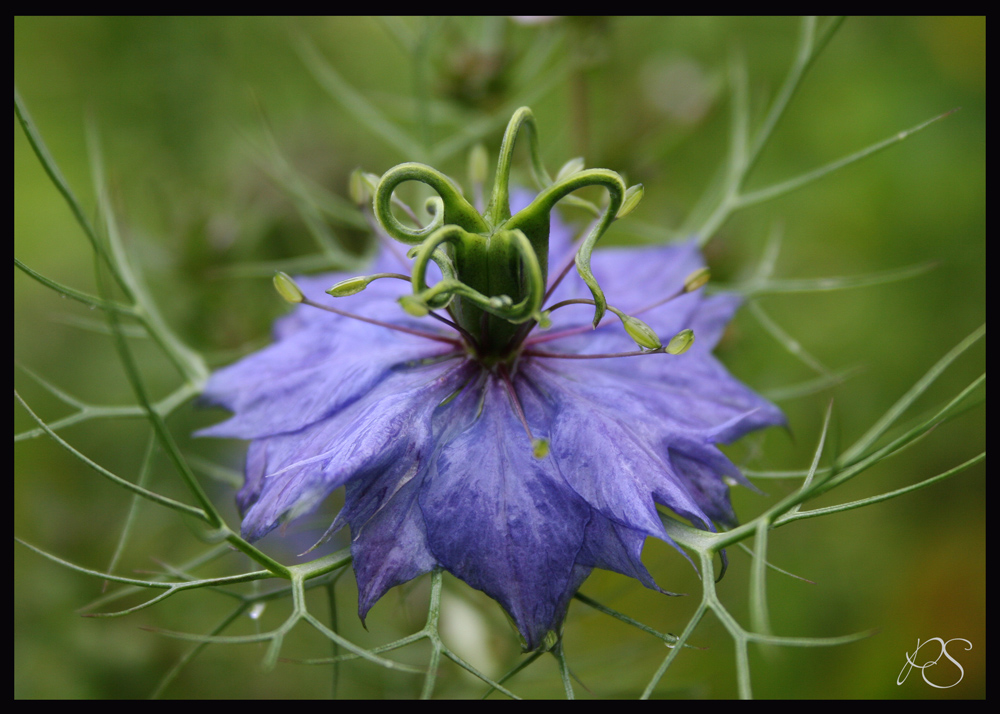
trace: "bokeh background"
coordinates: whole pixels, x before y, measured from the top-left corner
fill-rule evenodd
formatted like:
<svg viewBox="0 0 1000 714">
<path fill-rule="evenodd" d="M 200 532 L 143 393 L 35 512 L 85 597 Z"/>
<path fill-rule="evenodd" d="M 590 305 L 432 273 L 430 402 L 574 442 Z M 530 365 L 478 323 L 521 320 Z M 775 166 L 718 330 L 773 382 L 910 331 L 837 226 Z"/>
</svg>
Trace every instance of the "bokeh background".
<svg viewBox="0 0 1000 714">
<path fill-rule="evenodd" d="M 316 48 L 351 87 L 422 141 L 441 142 L 499 116 L 484 140 L 494 157 L 507 115 L 523 102 L 534 108 L 550 173 L 573 155 L 619 171 L 647 188 L 642 206 L 607 235 L 607 243 L 643 242 L 679 225 L 725 157 L 728 115 L 727 72 L 731 61 L 746 61 L 755 122 L 782 81 L 796 47 L 798 19 L 610 18 L 519 24 L 507 19 L 243 19 L 15 18 L 14 79 L 54 155 L 88 210 L 95 205 L 86 140 L 87 122 L 97 130 L 128 247 L 174 328 L 217 366 L 267 342 L 270 322 L 285 309 L 268 285 L 267 263 L 316 252 L 294 201 L 269 176 L 268 132 L 293 169 L 332 194 L 346 196 L 348 173 L 358 165 L 378 174 L 409 157 L 383 140 L 320 85 L 300 55 L 304 42 Z M 788 469 L 808 466 L 829 400 L 834 400 L 833 446 L 847 447 L 940 357 L 985 320 L 985 18 L 866 18 L 847 20 L 808 75 L 749 183 L 750 189 L 804 172 L 958 106 L 962 110 L 903 143 L 793 194 L 733 216 L 706 250 L 720 283 L 747 276 L 773 229 L 784 235 L 778 278 L 858 274 L 927 262 L 935 268 L 919 278 L 857 290 L 764 298 L 761 304 L 812 356 L 832 370 L 859 368 L 837 387 L 781 403 L 792 426 L 737 444 L 729 453 L 749 469 Z M 872 638 L 833 649 L 751 651 L 754 693 L 762 697 L 985 697 L 985 468 L 982 464 L 940 485 L 875 507 L 790 525 L 771 535 L 771 562 L 816 584 L 771 574 L 767 585 L 776 634 L 830 636 L 877 628 Z M 228 611 L 224 596 L 188 593 L 126 618 L 82 619 L 77 610 L 101 594 L 101 583 L 59 567 L 15 544 L 14 691 L 18 698 L 146 697 L 188 645 L 139 628 L 206 631 Z M 130 499 L 43 438 L 14 444 L 14 535 L 93 569 L 107 567 Z M 80 398 L 97 403 L 126 403 L 131 397 L 109 339 L 93 329 L 98 315 L 60 298 L 14 269 L 15 387 L 49 422 L 69 412 L 17 366 L 23 365 Z M 85 240 L 37 162 L 14 119 L 14 253 L 51 278 L 94 292 L 93 262 Z M 586 686 L 578 696 L 635 697 L 667 652 L 661 642 L 575 603 L 565 629 L 569 663 Z M 328 697 L 331 670 L 286 662 L 263 673 L 261 646 L 210 646 L 165 693 L 174 697 Z M 823 500 L 824 505 L 885 492 L 944 471 L 985 449 L 985 409 L 979 405 Z M 445 635 L 457 651 L 497 676 L 519 659 L 516 640 L 495 603 L 453 579 L 446 580 Z M 724 629 L 709 615 L 682 656 L 656 689 L 662 697 L 730 697 L 736 694 L 733 647 Z M 814 377 L 743 312 L 719 348 L 720 357 L 745 382 L 765 392 Z M 387 595 L 360 629 L 350 573 L 338 585 L 340 626 L 355 641 L 374 645 L 421 626 L 427 594 L 426 578 Z M 204 547 L 182 521 L 145 505 L 119 572 L 147 571 L 182 562 Z M 582 591 L 661 630 L 680 632 L 697 598 L 666 599 L 614 574 L 597 572 Z M 64 436 L 117 474 L 135 476 L 149 435 L 145 422 L 124 420 L 73 426 Z M 930 637 L 969 639 L 975 649 L 956 654 L 966 673 L 954 689 L 932 690 L 914 672 L 902 687 L 895 684 L 907 651 Z M 341 696 L 410 698 L 419 692 L 419 678 L 353 662 L 341 669 Z M 187 434 L 225 415 L 188 405 L 169 420 L 188 454 L 239 470 L 243 444 L 191 440 Z M 915 406 L 913 418 L 951 398 L 985 369 L 984 342 L 961 358 Z M 672 548 L 649 541 L 644 560 L 663 588 L 699 593 L 694 571 Z M 745 624 L 749 557 L 735 550 L 719 592 Z M 524 696 L 561 696 L 555 661 L 546 657 L 510 684 Z M 736 511 L 747 519 L 793 488 L 795 482 L 765 481 L 766 496 L 735 492 Z M 178 384 L 167 364 L 138 344 L 151 389 L 160 396 Z M 446 663 L 437 693 L 447 697 L 480 696 L 483 687 Z M 264 546 L 289 559 L 322 523 L 322 515 Z M 330 228 L 350 254 L 363 254 L 369 235 L 355 223 L 330 219 Z M 285 645 L 288 658 L 323 656 L 329 647 L 302 627 Z M 276 603 L 258 621 L 238 623 L 235 633 L 273 625 L 288 611 Z M 162 458 L 154 464 L 154 483 L 169 494 L 180 494 Z M 235 524 L 231 484 L 206 482 Z M 439 167 L 465 181 L 464 149 Z M 33 426 L 15 402 L 15 432 Z M 419 663 L 427 654 L 418 647 L 400 658 Z"/>
</svg>

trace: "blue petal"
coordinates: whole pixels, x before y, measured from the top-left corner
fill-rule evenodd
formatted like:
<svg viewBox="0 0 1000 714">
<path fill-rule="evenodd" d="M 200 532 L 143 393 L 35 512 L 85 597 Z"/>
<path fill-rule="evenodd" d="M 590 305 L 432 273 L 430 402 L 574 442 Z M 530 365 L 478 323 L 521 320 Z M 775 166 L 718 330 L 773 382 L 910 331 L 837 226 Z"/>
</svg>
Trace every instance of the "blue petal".
<svg viewBox="0 0 1000 714">
<path fill-rule="evenodd" d="M 281 322 L 283 338 L 279 342 L 213 374 L 202 398 L 236 413 L 230 420 L 201 431 L 197 435 L 251 439 L 298 431 L 337 412 L 376 387 L 395 366 L 456 351 L 453 346 L 329 313 L 303 305 Z M 357 311 L 369 317 L 403 324 L 401 308 L 391 298 L 373 295 Z M 344 310 L 352 309 L 351 299 L 335 303 Z M 425 330 L 431 327 L 419 322 L 415 327 Z M 329 302 L 334 299 L 324 295 L 319 301 Z"/>
<path fill-rule="evenodd" d="M 361 618 L 388 589 L 439 566 L 490 595 L 508 611 L 532 649 L 561 622 L 570 598 L 595 566 L 615 571 L 660 590 L 640 560 L 644 541 L 650 534 L 671 543 L 660 521 L 657 503 L 706 528 L 735 522 L 724 475 L 750 485 L 715 445 L 785 420 L 778 409 L 738 381 L 710 354 L 741 301 L 737 296 L 692 294 L 651 306 L 681 289 L 685 277 L 704 263 L 694 242 L 664 247 L 601 250 L 594 254 L 593 269 L 612 305 L 641 317 L 665 340 L 682 329 L 694 329 L 695 345 L 685 354 L 574 362 L 522 355 L 512 382 L 534 436 L 550 439 L 550 456 L 537 460 L 502 380 L 455 347 L 301 306 L 274 325 L 276 344 L 212 375 L 204 399 L 234 411 L 233 418 L 200 433 L 250 439 L 244 486 L 239 495 L 245 538 L 258 539 L 280 523 L 313 508 L 338 486 L 346 485 L 345 505 L 333 527 L 350 524 Z M 581 305 L 556 311 L 549 336 L 568 333 L 552 341 L 536 331 L 529 350 L 592 354 L 636 349 L 615 317 L 596 330 L 585 329 L 593 313 Z M 433 332 L 439 325 L 406 317 L 395 300 L 408 289 L 401 281 L 379 280 L 357 296 L 334 301 L 322 292 L 345 275 L 298 279 L 308 297 L 379 320 Z M 552 277 L 572 256 L 572 234 L 553 213 L 550 237 Z M 589 291 L 572 269 L 550 301 L 589 296 Z M 396 271 L 406 262 L 383 250 L 374 271 Z M 514 211 L 531 196 L 513 195 Z"/>
<path fill-rule="evenodd" d="M 352 538 L 351 547 L 354 569 L 359 591 L 358 598 L 359 615 L 363 622 L 368 611 L 389 589 L 433 570 L 438 564 L 428 548 L 423 518 L 416 500 L 427 468 L 418 459 L 411 462 L 400 460 L 381 475 L 371 479 L 355 479 L 347 484 L 344 508 L 338 518 L 350 523 Z"/>
<path fill-rule="evenodd" d="M 714 442 L 730 442 L 756 429 L 785 423 L 784 416 L 776 407 L 733 377 L 709 352 L 740 303 L 735 296 L 715 296 L 704 299 L 697 295 L 690 295 L 698 300 L 682 327 L 695 330 L 695 345 L 684 355 L 654 355 L 616 359 L 579 361 L 545 359 L 537 360 L 549 368 L 560 372 L 584 385 L 595 382 L 622 391 L 618 404 L 640 402 L 659 419 L 669 420 L 668 426 L 683 430 L 701 430 Z M 537 349 L 545 351 L 590 354 L 604 352 L 633 351 L 637 348 L 618 325 L 603 326 L 597 330 L 540 344 Z M 723 423 L 729 423 L 726 431 L 716 431 Z"/>
<path fill-rule="evenodd" d="M 657 422 L 657 414 L 622 398 L 621 391 L 613 384 L 599 384 L 576 379 L 566 379 L 566 375 L 579 376 L 579 365 L 575 364 L 559 371 L 527 364 L 523 369 L 525 377 L 544 391 L 555 407 L 552 426 L 551 453 L 565 479 L 576 492 L 605 517 L 630 528 L 665 539 L 666 535 L 656 510 L 655 501 L 666 505 L 686 518 L 708 525 L 709 519 L 688 492 L 683 482 L 670 466 L 663 441 L 668 432 Z"/>
<path fill-rule="evenodd" d="M 577 557 L 577 564 L 589 568 L 596 567 L 620 573 L 638 580 L 647 587 L 665 593 L 655 582 L 641 561 L 641 552 L 647 535 L 637 530 L 623 526 L 595 512 L 588 524 L 583 547 Z M 666 540 L 677 547 L 667 536 Z"/>
<path fill-rule="evenodd" d="M 415 369 L 390 372 L 376 388 L 333 416 L 296 432 L 260 439 L 260 446 L 248 455 L 247 473 L 264 475 L 249 477 L 241 495 L 242 502 L 253 504 L 247 511 L 242 525 L 244 537 L 254 540 L 263 536 L 284 520 L 298 516 L 314 507 L 335 489 L 354 478 L 375 478 L 399 462 L 418 463 L 432 452 L 435 444 L 431 428 L 431 416 L 436 407 L 468 379 L 467 370 L 454 363 L 447 362 Z"/>
<path fill-rule="evenodd" d="M 578 584 L 573 566 L 582 545 L 591 509 L 565 482 L 551 458 L 534 459 L 529 439 L 514 412 L 502 383 L 491 375 L 479 395 L 472 389 L 461 397 L 463 410 L 473 414 L 482 406 L 478 420 L 445 446 L 425 481 L 418 500 L 426 523 L 429 548 L 443 567 L 472 586 L 487 593 L 507 610 L 532 650 L 540 645 L 547 631 L 557 627 Z"/>
</svg>

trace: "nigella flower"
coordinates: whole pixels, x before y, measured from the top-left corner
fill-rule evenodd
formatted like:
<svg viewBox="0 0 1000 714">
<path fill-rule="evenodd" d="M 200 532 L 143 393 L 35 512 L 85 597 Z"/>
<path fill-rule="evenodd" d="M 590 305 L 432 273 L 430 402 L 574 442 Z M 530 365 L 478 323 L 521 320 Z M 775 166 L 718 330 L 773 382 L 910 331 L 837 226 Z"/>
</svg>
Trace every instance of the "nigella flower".
<svg viewBox="0 0 1000 714">
<path fill-rule="evenodd" d="M 635 205 L 642 188 L 627 190 L 616 173 L 570 165 L 553 183 L 533 153 L 541 194 L 516 197 L 513 216 L 506 191 L 513 141 L 521 124 L 534 129 L 530 111 L 520 110 L 507 130 L 490 206 L 480 216 L 449 179 L 420 164 L 403 164 L 382 176 L 374 193 L 375 213 L 391 236 L 414 245 L 412 264 L 390 245 L 383 248 L 369 277 L 343 280 L 323 294 L 341 275 L 275 280 L 285 297 L 302 304 L 275 324 L 275 344 L 211 376 L 205 398 L 234 412 L 234 417 L 201 433 L 249 440 L 245 484 L 238 496 L 244 537 L 252 541 L 316 506 L 337 488 L 345 486 L 345 504 L 330 529 L 349 525 L 361 618 L 389 588 L 441 567 L 499 602 L 517 625 L 528 649 L 537 648 L 561 622 L 570 599 L 594 567 L 620 572 L 660 590 L 639 557 L 648 535 L 671 542 L 658 515 L 657 503 L 705 529 L 735 522 L 725 479 L 750 485 L 716 445 L 783 421 L 780 411 L 729 374 L 710 353 L 740 302 L 736 296 L 703 294 L 704 264 L 696 244 L 598 251 L 590 268 L 591 249 L 609 223 Z M 608 187 L 611 202 L 583 244 L 573 245 L 570 230 L 550 211 L 555 202 L 588 183 Z M 390 213 L 394 187 L 405 180 L 424 181 L 440 194 L 428 204 L 435 221 L 424 229 L 406 228 Z M 427 268 L 440 269 L 441 278 L 428 287 Z"/>
</svg>

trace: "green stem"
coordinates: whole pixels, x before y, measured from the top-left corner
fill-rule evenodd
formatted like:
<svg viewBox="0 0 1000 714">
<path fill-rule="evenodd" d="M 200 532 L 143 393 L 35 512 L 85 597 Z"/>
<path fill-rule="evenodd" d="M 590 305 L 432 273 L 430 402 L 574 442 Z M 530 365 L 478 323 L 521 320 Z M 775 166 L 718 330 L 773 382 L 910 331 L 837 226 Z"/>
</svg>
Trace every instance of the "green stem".
<svg viewBox="0 0 1000 714">
<path fill-rule="evenodd" d="M 131 300 L 127 284 L 101 245 L 96 230 L 84 211 L 47 147 L 15 86 L 14 91 L 14 106 L 16 115 L 31 146 L 46 173 L 64 199 L 97 254 L 101 256 L 117 283 L 127 294 Z"/>
<path fill-rule="evenodd" d="M 330 630 L 337 631 L 338 625 L 335 584 L 335 580 L 332 580 L 325 585 L 329 609 L 330 621 Z M 338 693 L 338 689 L 340 670 L 340 662 L 338 658 L 340 651 L 340 647 L 337 642 L 331 640 L 331 649 L 334 660 L 332 667 L 332 698 L 336 700 Z"/>
<path fill-rule="evenodd" d="M 431 642 L 432 650 L 420 697 L 421 700 L 427 700 L 432 696 L 437 676 L 437 672 L 443 647 L 438 631 L 439 625 L 441 588 L 443 579 L 441 570 L 434 570 L 431 574 L 431 592 L 426 623 L 423 631 Z"/>
<path fill-rule="evenodd" d="M 76 300 L 88 306 L 107 311 L 113 310 L 122 314 L 133 317 L 139 317 L 134 307 L 116 301 L 102 299 L 74 289 L 50 279 L 32 269 L 14 256 L 15 266 L 37 281 L 55 291 L 64 297 Z"/>
</svg>

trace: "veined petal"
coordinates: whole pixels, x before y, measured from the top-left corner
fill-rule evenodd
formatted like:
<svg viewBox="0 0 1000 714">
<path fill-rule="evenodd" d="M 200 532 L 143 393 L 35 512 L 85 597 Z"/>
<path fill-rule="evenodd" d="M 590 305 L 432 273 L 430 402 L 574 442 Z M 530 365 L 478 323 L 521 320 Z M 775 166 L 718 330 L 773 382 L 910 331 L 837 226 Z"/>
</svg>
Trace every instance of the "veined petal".
<svg viewBox="0 0 1000 714">
<path fill-rule="evenodd" d="M 680 330 L 692 326 L 688 323 L 702 298 L 700 293 L 685 294 L 645 311 L 659 301 L 676 294 L 683 288 L 685 279 L 693 271 L 705 265 L 695 242 L 691 241 L 682 244 L 639 248 L 608 248 L 595 252 L 592 259 L 592 271 L 612 305 L 628 314 L 635 314 L 662 336 L 671 336 Z M 548 301 L 553 304 L 563 300 L 589 298 L 590 290 L 579 276 L 573 270 L 560 284 Z M 592 316 L 584 306 L 559 310 L 552 315 L 553 330 L 588 324 Z M 617 335 L 622 330 L 611 329 L 609 333 Z M 614 326 L 615 321 L 609 320 L 609 325 Z"/>
<path fill-rule="evenodd" d="M 229 420 L 200 431 L 197 435 L 251 439 L 299 431 L 309 425 L 333 415 L 373 389 L 395 369 L 416 361 L 433 358 L 457 350 L 447 344 L 399 332 L 302 305 L 282 321 L 284 337 L 273 345 L 212 374 L 202 400 L 227 408 L 236 414 Z M 393 299 L 367 295 L 358 312 L 365 316 L 407 326 L 413 326 Z M 314 286 L 302 280 L 304 293 L 315 292 Z M 340 307 L 350 310 L 353 301 L 346 299 Z M 321 302 L 332 301 L 329 295 L 315 298 Z M 426 330 L 427 326 L 417 323 L 417 327 Z"/>
<path fill-rule="evenodd" d="M 530 443 L 511 406 L 502 382 L 490 376 L 483 385 L 479 418 L 443 448 L 421 491 L 419 502 L 425 520 L 430 550 L 443 567 L 470 585 L 487 593 L 501 604 L 517 624 L 530 649 L 539 646 L 547 631 L 557 627 L 577 586 L 573 569 L 590 515 L 590 508 L 564 481 L 551 458 L 535 459 Z M 480 395 L 470 392 L 461 396 L 463 412 L 478 412 Z"/>
<path fill-rule="evenodd" d="M 298 516 L 314 507 L 335 489 L 354 478 L 372 479 L 402 462 L 408 464 L 419 463 L 433 452 L 432 415 L 439 404 L 469 379 L 468 370 L 462 364 L 444 363 L 407 370 L 395 370 L 374 389 L 334 416 L 294 433 L 286 433 L 259 440 L 261 444 L 251 455 L 255 461 L 248 461 L 248 473 L 263 475 L 248 479 L 240 498 L 248 506 L 242 526 L 244 537 L 253 540 L 260 538 L 284 520 Z"/>
<path fill-rule="evenodd" d="M 780 410 L 737 380 L 711 355 L 696 353 L 693 349 L 680 356 L 657 354 L 616 359 L 576 360 L 537 359 L 533 362 L 569 380 L 581 394 L 593 391 L 592 400 L 614 399 L 614 409 L 630 412 L 638 419 L 652 419 L 664 431 L 698 432 L 713 443 L 731 441 L 755 429 L 785 423 Z M 563 339 L 543 345 L 553 351 L 562 351 Z"/>
<path fill-rule="evenodd" d="M 707 385 L 695 380 L 696 390 L 687 382 L 646 380 L 621 367 L 620 361 L 548 361 L 528 367 L 530 378 L 548 390 L 552 400 L 560 406 L 556 414 L 551 448 L 568 480 L 589 503 L 615 522 L 664 538 L 652 501 L 669 507 L 682 516 L 707 528 L 715 520 L 732 524 L 733 517 L 723 476 L 728 476 L 752 488 L 736 467 L 713 445 L 723 437 L 734 438 L 756 428 L 783 423 L 783 417 L 772 405 L 757 397 L 749 411 L 712 400 L 711 379 Z M 722 394 L 736 380 L 727 374 L 717 375 Z M 645 363 L 662 357 L 658 355 L 630 359 Z"/>
<path fill-rule="evenodd" d="M 664 431 L 656 422 L 656 413 L 646 412 L 638 419 L 634 411 L 622 408 L 621 395 L 614 390 L 567 380 L 554 370 L 532 369 L 533 365 L 524 367 L 525 378 L 545 391 L 546 398 L 556 407 L 552 419 L 551 454 L 563 476 L 575 492 L 605 517 L 625 526 L 666 540 L 666 535 L 656 509 L 655 502 L 665 504 L 684 517 L 708 526 L 710 522 L 665 458 Z"/>
<path fill-rule="evenodd" d="M 466 398 L 460 396 L 434 408 L 429 422 L 434 448 L 416 458 L 399 458 L 385 472 L 368 478 L 355 478 L 346 484 L 345 504 L 336 521 L 350 523 L 352 556 L 359 589 L 359 615 L 363 621 L 370 607 L 389 589 L 440 566 L 428 547 L 425 523 L 417 499 L 442 446 L 473 423 L 477 417 L 482 381 L 479 371 L 466 363 L 459 370 L 464 384 L 461 388 Z"/>
<path fill-rule="evenodd" d="M 637 579 L 647 587 L 660 592 L 664 592 L 656 583 L 641 561 L 641 553 L 647 534 L 620 524 L 603 516 L 595 511 L 587 526 L 583 547 L 577 557 L 577 564 L 589 568 L 596 567 L 616 572 Z M 675 543 L 668 536 L 665 540 L 676 547 Z"/>
<path fill-rule="evenodd" d="M 434 569 L 438 564 L 428 547 L 423 517 L 417 501 L 426 471 L 426 462 L 399 460 L 381 475 L 371 479 L 355 479 L 347 484 L 344 508 L 338 518 L 350 523 L 353 564 L 358 587 L 358 606 L 360 618 L 363 622 L 369 610 L 388 590 Z"/>
<path fill-rule="evenodd" d="M 647 323 L 664 342 L 681 330 L 694 330 L 695 344 L 683 355 L 656 354 L 597 360 L 552 360 L 536 352 L 583 354 L 631 352 L 636 348 L 616 316 L 591 331 L 592 311 L 582 304 L 554 311 L 549 333 L 533 332 L 521 353 L 477 355 L 478 345 L 447 344 L 301 306 L 275 324 L 276 344 L 212 375 L 204 399 L 234 411 L 234 418 L 200 433 L 250 439 L 244 486 L 238 496 L 245 538 L 254 539 L 315 506 L 340 485 L 346 486 L 345 505 L 330 530 L 349 524 L 361 618 L 389 588 L 440 567 L 496 599 L 510 614 L 531 649 L 540 646 L 549 630 L 558 629 L 571 597 L 595 567 L 616 571 L 660 590 L 640 559 L 646 536 L 669 541 L 656 507 L 661 504 L 704 529 L 735 522 L 725 477 L 752 486 L 716 445 L 785 421 L 779 410 L 733 377 L 710 353 L 741 302 L 735 295 L 679 294 L 688 275 L 705 264 L 694 242 L 663 247 L 599 250 L 593 256 L 593 272 L 614 307 Z M 332 302 L 338 309 L 425 332 L 444 329 L 439 324 L 406 316 L 396 299 L 410 290 L 407 283 L 393 279 L 373 281 L 365 291 Z M 572 234 L 554 212 L 550 226 L 550 281 L 572 260 Z M 572 268 L 548 302 L 590 297 L 590 291 Z M 324 304 L 334 300 L 322 292 L 346 275 L 299 279 L 298 285 L 310 299 Z M 399 252 L 381 251 L 375 272 L 409 271 Z M 536 459 L 532 438 L 546 440 L 549 455 Z M 532 197 L 515 192 L 511 202 L 514 213 Z M 528 427 L 519 419 L 511 389 Z"/>
<path fill-rule="evenodd" d="M 680 450 L 670 449 L 669 454 L 670 463 L 687 485 L 687 490 L 702 509 L 713 521 L 728 526 L 736 525 L 736 517 L 730 502 L 729 487 L 719 476 L 719 472 L 713 469 L 710 464 L 697 459 Z M 740 474 L 740 479 L 745 480 Z"/>
</svg>

